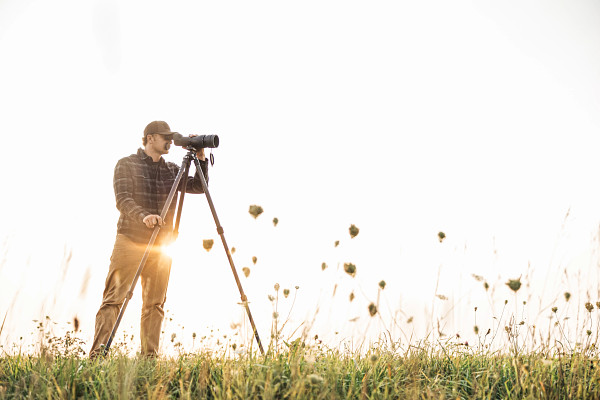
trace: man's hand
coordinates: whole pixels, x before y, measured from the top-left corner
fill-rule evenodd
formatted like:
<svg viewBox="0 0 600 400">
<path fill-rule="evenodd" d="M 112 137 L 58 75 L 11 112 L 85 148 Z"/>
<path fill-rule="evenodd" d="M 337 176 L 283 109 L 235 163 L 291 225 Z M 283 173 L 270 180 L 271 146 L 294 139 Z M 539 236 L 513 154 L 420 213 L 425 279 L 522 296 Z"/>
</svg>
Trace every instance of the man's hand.
<svg viewBox="0 0 600 400">
<path fill-rule="evenodd" d="M 198 150 L 196 154 L 199 160 L 203 161 L 207 160 L 206 159 L 204 151 L 204 148 L 202 148 Z M 188 135 L 191 137 L 194 137 L 199 135 L 193 134 Z"/>
<path fill-rule="evenodd" d="M 204 161 L 206 160 L 204 149 L 205 148 L 201 148 L 196 154 L 199 160 Z"/>
<path fill-rule="evenodd" d="M 156 215 L 152 214 L 154 215 L 150 215 L 146 216 L 143 220 L 143 222 L 148 228 L 152 228 L 157 224 L 162 225 L 166 224 L 165 223 L 159 215 Z"/>
</svg>

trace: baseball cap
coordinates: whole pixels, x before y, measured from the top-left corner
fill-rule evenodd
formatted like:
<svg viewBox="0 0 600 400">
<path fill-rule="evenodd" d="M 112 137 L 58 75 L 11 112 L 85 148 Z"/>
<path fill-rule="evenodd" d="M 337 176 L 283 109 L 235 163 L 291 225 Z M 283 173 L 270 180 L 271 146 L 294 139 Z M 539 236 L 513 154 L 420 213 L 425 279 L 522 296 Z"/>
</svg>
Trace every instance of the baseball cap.
<svg viewBox="0 0 600 400">
<path fill-rule="evenodd" d="M 164 121 L 153 121 L 147 125 L 144 130 L 144 137 L 151 134 L 172 135 L 177 132 L 171 132 L 169 125 Z"/>
</svg>

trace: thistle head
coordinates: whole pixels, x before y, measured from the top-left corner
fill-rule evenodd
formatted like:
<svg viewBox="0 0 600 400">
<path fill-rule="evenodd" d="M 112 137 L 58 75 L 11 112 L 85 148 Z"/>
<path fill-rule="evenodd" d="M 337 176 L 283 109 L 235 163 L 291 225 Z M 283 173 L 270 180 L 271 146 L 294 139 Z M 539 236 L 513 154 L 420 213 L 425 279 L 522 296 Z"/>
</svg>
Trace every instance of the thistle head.
<svg viewBox="0 0 600 400">
<path fill-rule="evenodd" d="M 520 278 L 518 279 L 509 279 L 509 280 L 506 284 L 510 289 L 516 293 L 521 287 L 521 283 Z"/>
<path fill-rule="evenodd" d="M 439 233 L 438 231 L 438 238 L 440 243 L 442 243 L 445 238 L 446 238 L 446 234 L 444 232 L 440 231 Z"/>
<path fill-rule="evenodd" d="M 214 244 L 214 240 L 212 239 L 204 239 L 203 242 L 203 247 L 207 252 L 211 250 Z"/>
<path fill-rule="evenodd" d="M 251 205 L 249 208 L 249 212 L 255 219 L 260 215 L 262 214 L 264 210 L 263 209 L 261 206 L 257 205 Z"/>
<path fill-rule="evenodd" d="M 348 274 L 353 277 L 356 275 L 356 267 L 354 264 L 350 263 L 344 263 L 344 271 Z"/>
<path fill-rule="evenodd" d="M 368 307 L 369 313 L 371 317 L 375 316 L 377 313 L 377 307 L 374 303 L 370 303 Z"/>
<path fill-rule="evenodd" d="M 353 224 L 352 224 L 349 229 L 349 231 L 351 238 L 353 238 L 357 236 L 359 232 L 359 228 L 358 228 Z"/>
<path fill-rule="evenodd" d="M 593 311 L 594 307 L 590 302 L 586 302 L 585 305 L 586 310 L 591 313 Z"/>
</svg>

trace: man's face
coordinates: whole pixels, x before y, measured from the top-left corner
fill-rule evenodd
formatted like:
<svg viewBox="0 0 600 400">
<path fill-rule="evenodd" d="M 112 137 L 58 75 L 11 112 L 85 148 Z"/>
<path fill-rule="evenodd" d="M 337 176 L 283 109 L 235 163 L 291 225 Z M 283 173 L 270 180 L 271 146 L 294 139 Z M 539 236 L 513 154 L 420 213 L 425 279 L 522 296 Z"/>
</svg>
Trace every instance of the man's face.
<svg viewBox="0 0 600 400">
<path fill-rule="evenodd" d="M 153 140 L 152 146 L 154 150 L 161 154 L 168 154 L 169 150 L 172 143 L 173 135 L 152 134 Z"/>
</svg>

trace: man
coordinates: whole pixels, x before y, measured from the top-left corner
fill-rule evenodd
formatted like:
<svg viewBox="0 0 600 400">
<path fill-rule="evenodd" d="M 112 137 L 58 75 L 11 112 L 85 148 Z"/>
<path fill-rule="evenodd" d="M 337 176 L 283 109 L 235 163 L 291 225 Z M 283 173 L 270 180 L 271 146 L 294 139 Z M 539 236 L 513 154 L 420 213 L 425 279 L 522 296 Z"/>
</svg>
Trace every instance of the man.
<svg viewBox="0 0 600 400">
<path fill-rule="evenodd" d="M 113 182 L 117 208 L 120 212 L 117 228 L 117 235 L 112 255 L 101 306 L 96 316 L 95 337 L 89 357 L 94 358 L 101 354 L 102 346 L 106 344 L 154 229 L 157 224 L 161 226 L 154 246 L 148 257 L 141 275 L 142 296 L 143 300 L 141 319 L 141 352 L 143 356 L 157 356 L 162 322 L 164 315 L 164 306 L 171 264 L 171 259 L 160 251 L 160 246 L 169 242 L 172 236 L 174 213 L 177 202 L 177 195 L 172 201 L 164 220 L 161 219 L 160 214 L 180 167 L 163 159 L 162 155 L 167 154 L 172 143 L 173 135 L 168 124 L 163 121 L 153 121 L 145 127 L 143 139 L 144 149 L 140 148 L 137 153 L 121 159 L 116 164 Z M 186 192 L 193 193 L 204 193 L 197 171 L 195 177 L 182 177 L 188 180 Z M 207 180 L 208 163 L 205 158 L 204 149 L 200 149 L 197 153 L 203 173 Z"/>
</svg>

